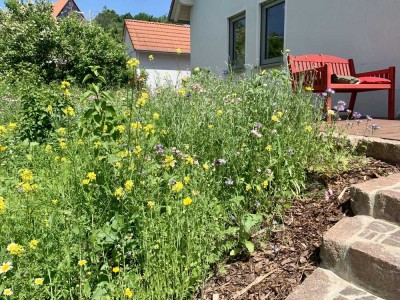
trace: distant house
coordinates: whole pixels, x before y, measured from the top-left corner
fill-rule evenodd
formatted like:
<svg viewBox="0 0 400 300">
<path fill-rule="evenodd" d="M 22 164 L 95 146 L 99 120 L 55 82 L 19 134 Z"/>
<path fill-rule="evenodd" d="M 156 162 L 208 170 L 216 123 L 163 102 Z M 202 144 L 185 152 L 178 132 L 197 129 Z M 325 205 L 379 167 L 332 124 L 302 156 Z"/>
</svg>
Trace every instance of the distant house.
<svg viewBox="0 0 400 300">
<path fill-rule="evenodd" d="M 80 13 L 81 12 L 77 5 L 76 4 L 74 0 L 59 0 L 53 3 L 53 9 L 52 16 L 55 18 L 69 17 L 68 16 L 72 11 Z M 81 17 L 84 18 L 83 14 L 81 13 Z"/>
<path fill-rule="evenodd" d="M 148 83 L 153 87 L 160 85 L 171 84 L 176 85 L 184 77 L 190 75 L 190 28 L 187 26 L 171 24 L 132 20 L 125 20 L 124 27 L 124 41 L 127 47 L 128 55 L 133 58 L 137 58 L 140 62 L 140 67 L 146 69 L 149 75 Z M 149 59 L 150 54 L 154 59 Z"/>
<path fill-rule="evenodd" d="M 284 62 L 281 50 L 290 49 L 292 55 L 319 54 L 319 53 L 354 59 L 357 73 L 400 65 L 400 55 L 398 50 L 400 45 L 400 19 L 398 15 L 400 8 L 400 0 L 376 1 L 354 0 L 242 0 L 171 0 L 169 19 L 175 22 L 191 24 L 191 66 L 209 67 L 219 75 L 230 66 L 239 72 L 257 67 L 265 69 L 281 66 Z M 386 106 L 375 99 L 386 99 L 386 92 L 360 93 L 355 109 L 361 113 L 372 112 L 376 116 L 386 116 Z M 396 89 L 397 100 L 396 107 L 400 108 L 400 89 Z M 400 79 L 400 72 L 397 72 L 397 83 Z M 396 114 L 400 116 L 400 109 Z"/>
</svg>

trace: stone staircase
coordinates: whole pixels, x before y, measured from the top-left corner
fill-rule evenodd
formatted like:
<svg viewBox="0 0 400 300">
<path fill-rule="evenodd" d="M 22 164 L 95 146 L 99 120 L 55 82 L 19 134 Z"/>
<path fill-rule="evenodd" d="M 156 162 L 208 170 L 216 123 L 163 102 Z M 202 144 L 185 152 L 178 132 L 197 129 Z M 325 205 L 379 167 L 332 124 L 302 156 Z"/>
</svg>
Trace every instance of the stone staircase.
<svg viewBox="0 0 400 300">
<path fill-rule="evenodd" d="M 372 300 L 377 299 L 400 300 L 400 173 L 389 176 L 371 180 L 351 187 L 351 204 L 356 217 L 345 217 L 324 234 L 321 250 L 322 265 L 288 296 L 287 300 Z"/>
</svg>

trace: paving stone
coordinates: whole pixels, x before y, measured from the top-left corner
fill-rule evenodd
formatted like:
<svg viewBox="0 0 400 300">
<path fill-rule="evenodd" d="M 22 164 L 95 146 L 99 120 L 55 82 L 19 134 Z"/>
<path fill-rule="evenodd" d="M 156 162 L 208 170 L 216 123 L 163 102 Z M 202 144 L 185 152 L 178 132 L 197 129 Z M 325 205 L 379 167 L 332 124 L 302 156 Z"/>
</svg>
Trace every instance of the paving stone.
<svg viewBox="0 0 400 300">
<path fill-rule="evenodd" d="M 329 270 L 318 268 L 299 286 L 288 296 L 286 300 L 330 300 L 334 299 L 339 300 L 350 300 L 367 299 L 382 300 L 382 299 L 344 280 Z M 364 298 L 366 297 L 373 297 L 371 298 Z"/>
<path fill-rule="evenodd" d="M 352 218 L 346 218 L 340 221 L 325 234 L 323 244 L 321 250 L 322 266 L 330 269 L 344 279 L 363 287 L 370 292 L 385 299 L 394 300 L 400 300 L 400 245 L 398 235 L 400 227 L 382 220 L 378 220 L 368 216 L 357 216 Z M 368 239 L 373 231 L 377 234 L 373 239 Z"/>
<path fill-rule="evenodd" d="M 400 223 L 400 191 L 389 190 L 385 190 L 377 193 L 375 200 L 374 213 L 374 217 L 394 222 Z"/>
<path fill-rule="evenodd" d="M 354 185 L 350 189 L 351 207 L 355 214 L 360 215 L 367 215 L 374 216 L 375 205 L 376 197 L 377 193 L 384 190 L 392 189 L 390 190 L 400 189 L 400 172 L 386 177 L 382 177 Z M 380 198 L 380 202 L 380 210 L 386 211 L 384 206 Z M 390 200 L 390 207 L 396 206 L 395 202 Z"/>
</svg>

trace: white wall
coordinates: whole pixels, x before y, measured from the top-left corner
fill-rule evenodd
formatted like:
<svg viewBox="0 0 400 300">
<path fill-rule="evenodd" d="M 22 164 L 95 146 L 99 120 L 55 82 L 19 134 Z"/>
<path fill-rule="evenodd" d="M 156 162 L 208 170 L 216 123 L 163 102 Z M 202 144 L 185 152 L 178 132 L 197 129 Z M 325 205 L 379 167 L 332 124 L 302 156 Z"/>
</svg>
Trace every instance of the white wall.
<svg viewBox="0 0 400 300">
<path fill-rule="evenodd" d="M 127 47 L 128 56 L 137 58 L 140 62 L 140 68 L 146 69 L 149 75 L 148 83 L 152 88 L 168 85 L 179 86 L 182 78 L 190 76 L 191 71 L 190 64 L 190 55 L 188 54 L 164 53 L 158 52 L 136 51 L 134 49 L 130 39 L 127 33 L 125 34 L 124 40 Z M 153 55 L 154 59 L 153 61 L 149 61 L 149 55 Z"/>
<path fill-rule="evenodd" d="M 329 54 L 345 58 L 354 58 L 357 72 L 361 72 L 385 68 L 392 65 L 399 67 L 397 71 L 397 87 L 400 83 L 400 0 L 286 0 L 285 37 L 285 48 L 291 49 L 291 54 L 298 55 L 313 53 Z M 264 0 L 196 0 L 191 10 L 191 66 L 211 67 L 215 72 L 220 73 L 227 69 L 227 65 L 229 49 L 229 18 L 246 10 L 246 65 L 253 66 L 259 65 L 260 49 L 260 35 L 261 13 L 260 4 L 269 2 Z M 368 92 L 357 95 L 356 109 L 362 113 L 378 116 L 387 116 L 387 92 Z M 396 88 L 396 112 L 400 112 L 400 90 Z M 337 94 L 336 99 L 348 100 L 348 96 L 343 94 Z"/>
</svg>

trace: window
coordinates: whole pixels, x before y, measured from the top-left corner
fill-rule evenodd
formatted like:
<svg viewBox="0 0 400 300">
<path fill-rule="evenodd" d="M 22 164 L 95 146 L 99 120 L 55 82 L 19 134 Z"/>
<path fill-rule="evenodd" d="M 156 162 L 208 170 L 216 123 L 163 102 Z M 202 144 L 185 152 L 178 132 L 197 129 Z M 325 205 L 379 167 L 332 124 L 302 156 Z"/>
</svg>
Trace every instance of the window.
<svg viewBox="0 0 400 300">
<path fill-rule="evenodd" d="M 283 61 L 282 53 L 284 45 L 284 29 L 285 7 L 285 2 L 280 0 L 271 2 L 270 0 L 267 4 L 262 6 L 261 39 L 261 64 L 265 65 L 270 64 L 279 63 Z"/>
<path fill-rule="evenodd" d="M 245 60 L 245 46 L 246 24 L 246 18 L 244 13 L 240 15 L 235 17 L 229 20 L 229 56 L 230 64 L 233 69 L 237 69 L 244 68 Z"/>
</svg>

